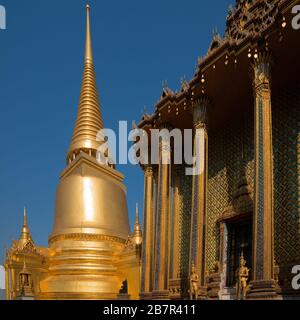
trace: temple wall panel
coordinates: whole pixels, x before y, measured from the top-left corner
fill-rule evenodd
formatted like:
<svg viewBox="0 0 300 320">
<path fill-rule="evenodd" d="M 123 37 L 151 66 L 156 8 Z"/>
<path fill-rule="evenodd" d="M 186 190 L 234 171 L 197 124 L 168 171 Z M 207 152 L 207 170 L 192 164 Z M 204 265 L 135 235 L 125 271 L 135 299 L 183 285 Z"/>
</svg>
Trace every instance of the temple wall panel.
<svg viewBox="0 0 300 320">
<path fill-rule="evenodd" d="M 246 176 L 248 185 L 252 191 L 254 187 L 254 126 L 253 113 L 248 112 L 246 117 L 228 123 L 222 129 L 209 132 L 209 155 L 208 166 L 209 170 L 208 185 L 207 215 L 206 220 L 207 225 L 206 232 L 206 270 L 208 271 L 213 269 L 216 261 L 219 261 L 219 257 L 220 235 L 217 221 L 221 218 L 223 212 L 232 202 L 234 193 L 242 173 Z"/>
<path fill-rule="evenodd" d="M 300 213 L 299 209 L 300 197 L 300 185 L 299 181 L 300 165 L 300 82 L 281 91 L 275 91 L 273 98 L 273 131 L 274 165 L 274 201 L 275 235 L 275 261 L 280 268 L 281 285 L 285 287 L 290 287 L 290 278 L 292 265 L 300 264 Z M 282 273 L 286 276 L 282 280 Z"/>
<path fill-rule="evenodd" d="M 189 274 L 189 257 L 190 235 L 191 210 L 192 188 L 192 176 L 185 176 L 185 166 L 179 166 L 173 172 L 173 181 L 177 179 L 177 191 L 173 186 L 173 197 L 175 197 L 171 214 L 171 220 L 173 225 L 171 235 L 171 258 L 170 272 L 171 270 L 170 278 L 172 279 L 187 278 Z M 174 218 L 177 213 L 177 218 L 175 222 L 179 225 L 174 226 Z M 175 260 L 178 265 L 171 265 Z M 173 231 L 176 226 L 176 233 Z M 172 269 L 177 271 L 172 273 Z M 172 244 L 178 244 L 174 247 Z M 173 237 L 179 237 L 176 239 Z"/>
</svg>

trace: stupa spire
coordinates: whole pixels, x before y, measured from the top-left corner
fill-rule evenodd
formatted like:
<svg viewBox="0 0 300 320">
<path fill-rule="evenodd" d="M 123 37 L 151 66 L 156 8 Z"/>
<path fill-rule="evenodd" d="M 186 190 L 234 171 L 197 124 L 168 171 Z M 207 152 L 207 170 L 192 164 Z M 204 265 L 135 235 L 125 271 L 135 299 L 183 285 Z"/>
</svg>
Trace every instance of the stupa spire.
<svg viewBox="0 0 300 320">
<path fill-rule="evenodd" d="M 88 4 L 86 7 L 87 16 L 86 19 L 86 38 L 85 55 L 85 62 L 89 62 L 93 63 L 92 45 L 91 36 L 90 19 L 90 7 Z"/>
<path fill-rule="evenodd" d="M 25 244 L 27 241 L 32 239 L 31 236 L 29 228 L 27 222 L 27 218 L 26 207 L 24 207 L 23 220 L 23 225 L 20 238 L 19 241 L 23 243 L 21 244 Z"/>
<path fill-rule="evenodd" d="M 141 226 L 139 220 L 139 213 L 138 202 L 136 205 L 136 219 L 134 227 L 134 231 L 133 235 L 136 245 L 140 245 L 142 242 L 142 231 Z"/>
<path fill-rule="evenodd" d="M 103 123 L 100 108 L 100 101 L 97 88 L 93 61 L 92 46 L 90 20 L 90 6 L 86 5 L 86 42 L 85 46 L 84 69 L 77 117 L 71 143 L 67 157 L 68 162 L 72 161 L 80 152 L 84 152 L 96 158 L 96 153 L 100 143 L 96 141 L 96 137 L 99 130 L 103 129 Z"/>
<path fill-rule="evenodd" d="M 136 224 L 139 224 L 139 212 L 138 203 L 136 203 Z"/>
<path fill-rule="evenodd" d="M 27 217 L 26 208 L 24 205 L 23 218 L 23 226 L 26 227 L 27 227 Z"/>
</svg>

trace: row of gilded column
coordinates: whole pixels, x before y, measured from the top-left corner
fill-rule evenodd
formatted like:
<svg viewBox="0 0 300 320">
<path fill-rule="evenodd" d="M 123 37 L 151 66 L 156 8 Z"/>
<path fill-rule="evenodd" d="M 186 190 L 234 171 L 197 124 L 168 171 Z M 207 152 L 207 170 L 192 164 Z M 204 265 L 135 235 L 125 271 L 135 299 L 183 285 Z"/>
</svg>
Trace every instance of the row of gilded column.
<svg viewBox="0 0 300 320">
<path fill-rule="evenodd" d="M 274 256 L 273 239 L 274 235 L 273 198 L 273 167 L 272 134 L 271 89 L 271 58 L 267 51 L 258 56 L 253 66 L 254 79 L 253 84 L 255 103 L 255 130 L 254 134 L 255 144 L 255 190 L 253 224 L 254 228 L 253 251 L 254 255 L 253 262 L 253 281 L 251 282 L 249 298 L 271 298 L 276 296 L 273 270 Z M 162 157 L 171 157 L 170 147 L 163 139 L 160 143 L 160 162 L 157 168 L 157 176 L 155 176 L 154 167 L 150 165 L 144 167 L 145 180 L 144 201 L 144 230 L 142 278 L 142 290 L 141 297 L 145 299 L 168 299 L 169 295 L 170 221 L 170 206 L 171 166 L 162 161 Z M 205 250 L 207 190 L 208 170 L 208 151 L 209 145 L 207 123 L 207 115 L 210 104 L 209 99 L 204 96 L 192 102 L 194 133 L 194 155 L 197 159 L 197 165 L 193 179 L 193 185 L 190 240 L 190 271 L 193 264 L 199 277 L 199 296 L 205 297 Z"/>
</svg>

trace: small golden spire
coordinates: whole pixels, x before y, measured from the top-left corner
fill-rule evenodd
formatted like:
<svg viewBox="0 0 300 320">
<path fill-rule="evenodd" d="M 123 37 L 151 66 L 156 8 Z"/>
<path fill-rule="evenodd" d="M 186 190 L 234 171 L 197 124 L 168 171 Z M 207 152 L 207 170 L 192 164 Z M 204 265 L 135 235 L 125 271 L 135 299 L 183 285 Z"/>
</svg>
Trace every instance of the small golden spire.
<svg viewBox="0 0 300 320">
<path fill-rule="evenodd" d="M 21 235 L 19 241 L 21 245 L 22 245 L 26 244 L 28 240 L 32 240 L 30 233 L 30 231 L 27 222 L 27 218 L 26 207 L 24 207 L 23 221 L 23 225 Z"/>
<path fill-rule="evenodd" d="M 139 215 L 138 202 L 136 205 L 136 221 L 134 227 L 134 234 L 133 234 L 135 241 L 136 245 L 140 245 L 142 242 L 142 232 L 141 227 L 139 221 Z"/>
<path fill-rule="evenodd" d="M 92 46 L 90 22 L 90 6 L 86 5 L 86 39 L 84 63 L 84 69 L 77 118 L 70 146 L 67 157 L 67 163 L 71 162 L 80 152 L 84 152 L 96 158 L 96 152 L 101 143 L 96 140 L 97 133 L 103 128 L 103 123 L 100 108 L 100 101 L 97 88 L 93 61 Z"/>
<path fill-rule="evenodd" d="M 23 219 L 23 226 L 26 227 L 27 227 L 27 217 L 26 208 L 24 205 Z"/>
<path fill-rule="evenodd" d="M 138 203 L 136 203 L 136 224 L 139 224 L 139 212 Z"/>
</svg>

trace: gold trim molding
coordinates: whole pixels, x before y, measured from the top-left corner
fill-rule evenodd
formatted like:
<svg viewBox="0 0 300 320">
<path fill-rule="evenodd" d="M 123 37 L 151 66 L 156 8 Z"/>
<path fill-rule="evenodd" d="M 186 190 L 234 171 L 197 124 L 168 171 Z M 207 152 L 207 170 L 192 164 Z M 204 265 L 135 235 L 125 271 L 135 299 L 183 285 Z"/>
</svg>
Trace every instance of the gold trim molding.
<svg viewBox="0 0 300 320">
<path fill-rule="evenodd" d="M 67 234 L 54 236 L 49 238 L 49 244 L 53 244 L 54 242 L 66 240 L 83 241 L 102 241 L 115 242 L 123 244 L 125 244 L 127 240 L 112 236 L 97 234 L 86 234 L 78 233 L 74 233 L 72 234 Z"/>
</svg>

